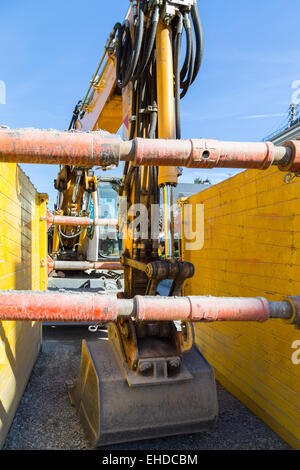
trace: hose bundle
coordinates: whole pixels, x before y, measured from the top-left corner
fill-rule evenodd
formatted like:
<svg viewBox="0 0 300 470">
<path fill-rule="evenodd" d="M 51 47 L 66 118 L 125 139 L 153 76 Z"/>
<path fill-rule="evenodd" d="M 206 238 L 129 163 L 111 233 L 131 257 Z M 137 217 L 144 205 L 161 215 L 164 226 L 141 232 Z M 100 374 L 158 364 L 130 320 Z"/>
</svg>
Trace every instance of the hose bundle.
<svg viewBox="0 0 300 470">
<path fill-rule="evenodd" d="M 123 24 L 117 23 L 113 29 L 117 34 L 117 45 L 116 54 L 117 64 L 116 68 L 117 86 L 124 89 L 131 81 L 133 85 L 133 114 L 131 124 L 130 139 L 132 139 L 137 131 L 135 118 L 136 114 L 137 96 L 142 95 L 139 102 L 144 101 L 147 87 L 143 80 L 143 90 L 139 89 L 138 84 L 142 76 L 147 82 L 147 71 L 155 53 L 155 40 L 158 22 L 160 17 L 160 7 L 157 2 L 154 7 L 150 7 L 148 1 L 140 0 L 138 11 L 135 21 L 133 43 L 131 39 L 129 21 L 125 20 Z M 181 139 L 180 122 L 180 101 L 186 94 L 189 88 L 196 78 L 201 66 L 203 55 L 203 32 L 197 4 L 197 0 L 195 0 L 190 10 L 186 9 L 178 12 L 171 22 L 173 41 L 174 83 L 176 126 L 176 137 Z M 186 50 L 183 64 L 180 70 L 181 48 L 183 28 L 186 36 Z M 153 115 L 150 133 L 152 137 L 155 132 L 154 126 L 157 120 Z M 142 136 L 149 137 L 147 130 Z M 148 14 L 147 22 L 144 17 Z M 142 133 L 140 128 L 138 135 Z"/>
<path fill-rule="evenodd" d="M 134 23 L 133 42 L 131 39 L 129 21 L 125 20 L 123 24 L 117 23 L 114 28 L 117 38 L 116 58 L 117 62 L 116 68 L 117 86 L 124 89 L 131 81 L 132 90 L 131 95 L 131 122 L 129 136 L 130 141 L 135 137 L 156 138 L 158 131 L 157 127 L 158 121 L 156 78 L 156 52 L 155 41 L 158 23 L 161 16 L 162 10 L 158 3 L 152 2 L 155 6 L 150 7 L 148 1 L 140 0 L 138 10 Z M 180 9 L 170 23 L 170 27 L 172 31 L 174 82 L 175 116 L 176 138 L 181 139 L 180 110 L 180 101 L 185 95 L 197 76 L 201 65 L 203 54 L 203 33 L 197 4 L 195 0 L 190 10 L 186 9 Z M 141 169 L 126 162 L 124 168 L 124 173 L 120 191 L 121 195 L 126 194 L 128 202 L 133 198 L 136 204 L 140 202 L 141 194 L 141 179 L 142 173 Z M 151 196 L 155 205 L 159 204 L 160 192 L 158 186 L 158 167 L 150 167 L 148 175 L 148 188 L 147 207 L 150 206 Z M 181 54 L 183 29 L 185 31 L 186 41 L 186 49 L 183 64 L 181 68 Z M 131 198 L 131 191 L 134 186 L 134 193 Z"/>
<path fill-rule="evenodd" d="M 133 5 L 134 22 L 133 31 L 131 37 L 131 25 L 127 19 L 122 23 L 116 23 L 108 41 L 110 45 L 116 43 L 115 53 L 116 59 L 116 76 L 117 86 L 121 89 L 131 85 L 131 110 L 129 139 L 132 140 L 135 136 L 145 138 L 156 138 L 158 134 L 158 120 L 156 74 L 156 46 L 155 42 L 158 24 L 164 13 L 164 9 L 160 1 L 140 0 L 136 12 L 135 1 Z M 191 8 L 179 7 L 176 16 L 171 19 L 169 24 L 172 34 L 174 82 L 174 94 L 176 138 L 181 139 L 180 110 L 180 101 L 186 94 L 189 88 L 196 78 L 200 69 L 203 55 L 203 32 L 197 4 L 197 0 L 193 1 Z M 123 178 L 120 189 L 120 195 L 126 194 L 129 202 L 132 198 L 136 203 L 140 202 L 142 191 L 146 190 L 142 182 L 142 171 L 139 167 L 135 167 L 127 161 L 124 166 Z M 152 167 L 148 170 L 147 181 L 147 206 L 150 207 L 151 197 L 154 204 L 159 204 L 158 167 Z M 82 119 L 85 100 L 75 108 L 70 128 L 74 128 L 79 115 Z M 186 37 L 186 48 L 183 63 L 181 67 L 181 54 L 183 29 Z M 134 194 L 130 194 L 134 187 Z"/>
</svg>

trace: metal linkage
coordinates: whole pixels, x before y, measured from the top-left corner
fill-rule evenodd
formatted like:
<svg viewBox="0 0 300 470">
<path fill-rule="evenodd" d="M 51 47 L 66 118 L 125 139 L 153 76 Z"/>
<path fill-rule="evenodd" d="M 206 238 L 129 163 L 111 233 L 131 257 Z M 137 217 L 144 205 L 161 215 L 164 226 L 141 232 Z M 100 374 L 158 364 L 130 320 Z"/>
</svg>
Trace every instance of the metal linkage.
<svg viewBox="0 0 300 470">
<path fill-rule="evenodd" d="M 164 279 L 173 279 L 172 285 L 170 291 L 170 296 L 175 296 L 180 295 L 181 289 L 184 282 L 188 278 L 194 277 L 194 267 L 192 263 L 172 260 L 161 260 L 148 263 L 144 263 L 122 256 L 120 260 L 121 264 L 125 266 L 129 266 L 145 273 L 148 278 L 148 283 L 145 294 L 151 296 L 156 294 L 159 283 Z"/>
<path fill-rule="evenodd" d="M 281 146 L 276 146 L 270 142 L 227 142 L 203 139 L 178 140 L 172 139 L 150 139 L 136 138 L 130 141 L 124 141 L 113 135 L 94 132 L 65 132 L 53 130 L 23 129 L 12 130 L 6 129 L 0 129 L 0 162 L 51 164 L 56 164 L 93 167 L 97 166 L 118 165 L 120 161 L 132 162 L 135 167 L 144 166 L 163 166 L 197 168 L 215 168 L 266 169 L 275 164 L 280 170 L 294 172 L 300 171 L 300 141 L 290 141 Z"/>
<path fill-rule="evenodd" d="M 113 295 L 101 294 L 61 292 L 57 293 L 26 291 L 0 291 L 0 320 L 27 321 L 59 321 L 63 322 L 70 321 L 92 321 L 106 322 L 115 321 L 120 317 L 132 317 L 139 321 L 169 321 L 174 320 L 200 322 L 223 321 L 252 321 L 263 322 L 271 318 L 279 318 L 287 320 L 299 327 L 300 323 L 300 297 L 289 297 L 282 301 L 268 301 L 263 298 L 233 298 L 202 296 L 176 297 L 144 296 L 137 296 L 132 299 L 120 299 Z"/>
</svg>

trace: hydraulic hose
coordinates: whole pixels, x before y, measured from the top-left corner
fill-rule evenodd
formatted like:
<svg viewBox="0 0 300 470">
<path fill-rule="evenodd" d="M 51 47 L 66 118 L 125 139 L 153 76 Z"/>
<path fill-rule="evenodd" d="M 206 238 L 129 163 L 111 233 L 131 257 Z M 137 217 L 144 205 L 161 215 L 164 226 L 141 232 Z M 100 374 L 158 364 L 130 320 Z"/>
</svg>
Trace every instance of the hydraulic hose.
<svg viewBox="0 0 300 470">
<path fill-rule="evenodd" d="M 181 83 L 183 82 L 188 70 L 188 66 L 190 61 L 191 49 L 190 38 L 187 31 L 187 24 L 188 23 L 184 22 L 184 27 L 186 38 L 186 51 L 184 63 L 180 73 L 180 79 Z"/>
<path fill-rule="evenodd" d="M 131 39 L 130 32 L 130 26 L 128 20 L 125 20 L 120 29 L 117 26 L 118 34 L 118 43 L 116 51 L 116 57 L 117 61 L 116 68 L 116 72 L 117 84 L 122 83 L 125 77 L 126 69 L 132 49 Z"/>
<path fill-rule="evenodd" d="M 191 10 L 191 14 L 195 32 L 196 44 L 195 62 L 194 67 L 194 71 L 193 75 L 192 82 L 193 83 L 199 72 L 202 62 L 204 49 L 204 45 L 203 30 L 201 21 L 197 5 L 197 0 L 195 0 Z"/>
<path fill-rule="evenodd" d="M 133 77 L 139 59 L 142 46 L 144 26 L 144 4 L 145 4 L 144 0 L 140 0 L 139 8 L 139 12 L 138 16 L 137 25 L 135 26 L 134 41 L 129 61 L 126 63 L 130 64 L 126 67 L 124 75 L 122 78 L 117 78 L 117 84 L 119 88 L 123 88 L 127 86 L 129 82 Z M 121 60 L 121 56 L 124 57 L 123 53 L 117 56 L 117 60 Z M 126 55 L 128 51 L 127 46 L 125 51 Z M 130 27 L 126 25 L 126 30 Z M 126 45 L 130 42 L 128 40 Z M 122 45 L 122 49 L 124 48 Z"/>
<path fill-rule="evenodd" d="M 174 59 L 174 72 L 175 78 L 174 82 L 175 104 L 175 118 L 176 138 L 179 139 L 181 138 L 180 114 L 180 59 L 181 45 L 183 25 L 182 16 L 180 12 L 178 15 L 178 22 L 176 32 L 175 42 Z"/>
<path fill-rule="evenodd" d="M 117 42 L 116 55 L 117 59 L 116 64 L 116 75 L 118 80 L 120 79 L 121 73 L 121 61 L 122 49 L 122 45 L 123 27 L 122 26 L 119 22 L 115 24 L 114 29 L 115 33 L 117 33 Z"/>
<path fill-rule="evenodd" d="M 82 104 L 82 100 L 79 100 L 74 109 L 72 117 L 68 130 L 75 128 L 75 124 L 78 118 L 80 111 L 80 109 Z"/>
<path fill-rule="evenodd" d="M 132 79 L 133 81 L 137 79 L 141 74 L 143 74 L 149 62 L 153 49 L 155 42 L 157 29 L 159 18 L 159 6 L 157 5 L 154 10 L 151 21 L 151 25 L 150 32 L 148 30 L 145 36 L 145 48 L 142 59 Z"/>
<path fill-rule="evenodd" d="M 185 81 L 181 80 L 180 85 L 182 89 L 180 96 L 181 100 L 185 96 L 192 82 L 193 75 L 194 71 L 194 49 L 195 51 L 194 38 L 190 18 L 188 13 L 186 12 L 184 16 L 184 21 L 187 37 L 187 48 L 188 50 L 187 54 L 188 58 L 187 73 L 187 77 Z"/>
</svg>

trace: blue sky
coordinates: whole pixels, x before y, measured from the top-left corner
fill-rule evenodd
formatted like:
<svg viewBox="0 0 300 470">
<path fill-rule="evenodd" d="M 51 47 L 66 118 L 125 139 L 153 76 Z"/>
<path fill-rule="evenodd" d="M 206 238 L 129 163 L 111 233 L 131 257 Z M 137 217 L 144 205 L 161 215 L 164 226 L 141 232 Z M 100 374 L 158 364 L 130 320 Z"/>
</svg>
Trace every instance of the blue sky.
<svg viewBox="0 0 300 470">
<path fill-rule="evenodd" d="M 204 30 L 205 48 L 203 63 L 199 76 L 182 102 L 182 138 L 201 137 L 251 141 L 260 140 L 283 121 L 292 98 L 292 83 L 300 78 L 300 43 L 299 30 L 300 0 L 254 0 L 250 1 L 230 0 L 197 0 Z M 6 124 L 12 128 L 30 127 L 67 129 L 75 103 L 84 95 L 101 56 L 108 36 L 115 22 L 123 20 L 130 0 L 88 0 L 84 2 L 77 0 L 12 0 L 1 3 L 0 10 L 1 20 L 0 39 L 1 43 L 0 66 L 0 79 L 6 83 L 6 104 L 0 104 L 0 124 Z M 56 193 L 52 186 L 59 167 L 24 165 L 23 167 L 37 189 L 50 195 L 50 206 L 54 201 Z M 209 177 L 214 183 L 234 174 L 234 170 L 185 170 L 181 182 L 192 182 L 196 176 Z"/>
</svg>

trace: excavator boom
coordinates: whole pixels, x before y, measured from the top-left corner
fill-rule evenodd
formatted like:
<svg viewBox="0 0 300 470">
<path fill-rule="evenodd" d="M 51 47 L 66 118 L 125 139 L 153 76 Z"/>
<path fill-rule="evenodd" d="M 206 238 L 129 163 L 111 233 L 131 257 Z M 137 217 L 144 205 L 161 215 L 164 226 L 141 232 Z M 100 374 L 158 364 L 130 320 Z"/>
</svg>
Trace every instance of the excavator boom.
<svg viewBox="0 0 300 470">
<path fill-rule="evenodd" d="M 118 232 L 121 264 L 124 271 L 124 290 L 119 294 L 125 302 L 139 295 L 156 295 L 160 281 L 171 278 L 170 296 L 180 295 L 183 281 L 194 274 L 193 265 L 175 258 L 174 217 L 170 207 L 173 203 L 173 190 L 178 181 L 178 163 L 149 162 L 144 154 L 144 164 L 132 157 L 133 147 L 145 140 L 164 139 L 180 139 L 180 121 L 179 102 L 195 79 L 201 64 L 203 45 L 202 31 L 196 0 L 139 0 L 131 3 L 124 22 L 115 24 L 106 44 L 105 50 L 85 96 L 75 107 L 70 125 L 69 147 L 60 155 L 62 166 L 55 185 L 59 193 L 55 213 L 51 216 L 54 229 L 52 247 L 53 268 L 66 267 L 68 262 L 78 266 L 86 261 L 86 247 L 92 244 L 99 226 L 100 201 L 95 201 L 100 184 L 93 171 L 95 164 L 107 169 L 118 165 L 123 160 L 123 175 L 116 189 L 129 217 L 121 224 L 119 212 Z M 108 324 L 108 342 L 83 342 L 79 380 L 67 386 L 71 401 L 77 409 L 87 435 L 93 445 L 98 445 L 206 429 L 214 423 L 217 415 L 217 400 L 213 370 L 200 353 L 194 349 L 192 325 L 185 321 L 139 321 L 128 312 Z M 160 240 L 138 235 L 138 227 L 130 228 L 135 222 L 129 208 L 135 205 L 142 206 L 147 210 L 148 233 L 153 230 L 154 207 L 161 206 L 162 213 L 155 222 L 157 233 L 163 226 L 165 249 L 164 258 L 158 253 Z M 181 37 L 184 29 L 187 39 L 186 54 L 183 67 L 180 72 Z M 81 153 L 77 144 L 72 164 L 63 165 L 64 155 L 72 155 L 76 139 L 81 140 Z M 86 221 L 91 215 L 91 206 L 94 213 L 93 231 L 89 235 Z M 123 140 L 113 136 L 123 124 Z M 188 410 L 185 403 L 193 404 Z M 103 220 L 110 219 L 107 212 Z"/>
</svg>

